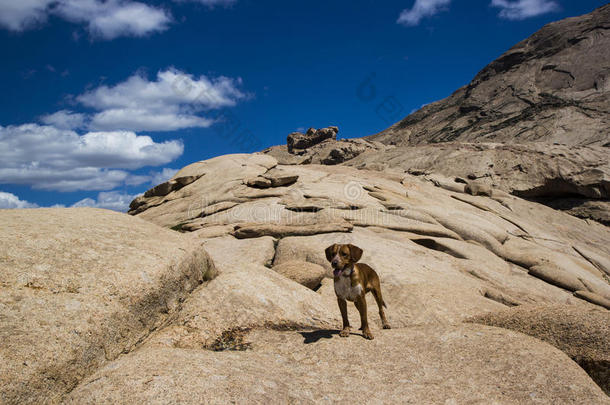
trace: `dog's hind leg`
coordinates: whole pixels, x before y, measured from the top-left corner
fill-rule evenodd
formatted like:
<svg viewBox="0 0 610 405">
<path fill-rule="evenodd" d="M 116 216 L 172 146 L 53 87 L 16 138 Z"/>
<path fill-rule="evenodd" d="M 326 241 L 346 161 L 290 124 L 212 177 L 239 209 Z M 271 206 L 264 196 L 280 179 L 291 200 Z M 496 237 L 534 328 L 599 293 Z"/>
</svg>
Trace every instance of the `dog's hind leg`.
<svg viewBox="0 0 610 405">
<path fill-rule="evenodd" d="M 380 283 L 378 279 L 373 282 L 373 287 L 371 291 L 377 303 L 379 309 L 379 313 L 382 323 L 383 329 L 390 329 L 391 327 L 387 320 L 384 309 L 386 306 L 383 300 L 381 292 Z"/>
</svg>

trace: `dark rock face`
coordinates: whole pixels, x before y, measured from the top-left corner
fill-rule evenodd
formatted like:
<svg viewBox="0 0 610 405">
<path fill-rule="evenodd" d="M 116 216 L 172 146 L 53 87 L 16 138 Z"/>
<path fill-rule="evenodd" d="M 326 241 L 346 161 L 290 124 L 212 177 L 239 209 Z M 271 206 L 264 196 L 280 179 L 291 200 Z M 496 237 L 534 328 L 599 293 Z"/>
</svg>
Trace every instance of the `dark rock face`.
<svg viewBox="0 0 610 405">
<path fill-rule="evenodd" d="M 338 127 L 334 126 L 319 129 L 309 128 L 305 134 L 298 132 L 294 132 L 288 135 L 287 140 L 288 151 L 291 153 L 296 149 L 306 149 L 328 139 L 336 140 L 336 136 L 338 132 Z"/>
<path fill-rule="evenodd" d="M 148 190 L 142 195 L 137 197 L 130 203 L 129 212 L 130 215 L 134 215 L 150 207 L 148 203 L 156 197 L 160 199 L 175 191 L 179 190 L 197 180 L 201 176 L 183 176 L 181 177 L 173 178 Z"/>
<path fill-rule="evenodd" d="M 522 143 L 531 141 L 544 142 L 556 142 L 569 145 L 610 145 L 610 67 L 607 62 L 610 58 L 610 5 L 606 5 L 589 14 L 548 24 L 533 35 L 519 43 L 487 66 L 466 86 L 459 89 L 448 98 L 431 104 L 412 114 L 386 130 L 369 138 L 388 144 L 413 145 L 451 141 L 476 141 Z"/>
</svg>

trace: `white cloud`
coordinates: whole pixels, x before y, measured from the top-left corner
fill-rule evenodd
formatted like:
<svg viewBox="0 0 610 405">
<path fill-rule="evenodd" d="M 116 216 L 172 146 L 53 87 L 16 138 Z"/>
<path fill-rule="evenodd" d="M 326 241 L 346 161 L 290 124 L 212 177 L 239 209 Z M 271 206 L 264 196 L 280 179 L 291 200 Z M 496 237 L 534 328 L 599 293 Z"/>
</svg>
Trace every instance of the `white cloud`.
<svg viewBox="0 0 610 405">
<path fill-rule="evenodd" d="M 206 5 L 206 6 L 213 7 L 218 5 L 223 6 L 228 6 L 233 4 L 238 0 L 173 0 L 176 2 L 194 2 Z"/>
<path fill-rule="evenodd" d="M 113 39 L 120 36 L 144 36 L 150 33 L 167 29 L 171 19 L 168 13 L 161 9 L 138 2 L 118 0 L 60 0 L 54 10 L 60 16 L 71 22 L 87 24 L 89 32 L 94 36 L 106 39 Z"/>
<path fill-rule="evenodd" d="M 24 200 L 20 200 L 17 196 L 11 193 L 5 192 L 0 192 L 0 209 L 10 209 L 33 208 L 37 208 L 38 205 Z"/>
<path fill-rule="evenodd" d="M 90 125 L 90 129 L 103 130 L 126 129 L 137 131 L 172 131 L 186 128 L 201 127 L 210 127 L 215 121 L 193 115 L 174 113 L 163 113 L 155 114 L 152 110 L 123 108 L 125 109 L 112 109 L 103 111 L 94 115 Z"/>
<path fill-rule="evenodd" d="M 91 118 L 90 129 L 99 130 L 112 130 L 123 129 L 135 131 L 167 131 L 197 127 L 209 127 L 215 120 L 198 115 L 202 112 L 236 105 L 237 101 L 248 97 L 237 88 L 241 83 L 241 79 L 232 79 L 223 76 L 211 79 L 205 76 L 195 77 L 175 69 L 169 69 L 157 73 L 156 81 L 150 81 L 141 74 L 136 74 L 114 86 L 101 86 L 77 97 L 77 101 L 88 107 L 100 111 Z"/>
<path fill-rule="evenodd" d="M 451 1 L 452 0 L 416 0 L 411 9 L 406 9 L 402 11 L 397 21 L 397 23 L 409 26 L 417 26 L 423 18 L 432 16 L 447 9 Z"/>
<path fill-rule="evenodd" d="M 46 115 L 41 117 L 41 121 L 45 124 L 53 126 L 59 129 L 78 129 L 84 127 L 86 118 L 85 114 L 77 113 L 67 110 L 61 110 L 55 113 Z"/>
<path fill-rule="evenodd" d="M 559 10 L 560 8 L 559 4 L 555 1 L 549 0 L 519 0 L 515 1 L 499 0 L 492 0 L 491 6 L 500 8 L 499 17 L 510 20 L 521 20 Z"/>
<path fill-rule="evenodd" d="M 166 30 L 171 20 L 171 16 L 164 10 L 144 3 L 127 0 L 0 0 L 0 26 L 13 31 L 23 31 L 46 21 L 49 15 L 54 15 L 75 23 L 84 23 L 92 36 L 107 39 L 111 39 L 121 36 L 144 36 L 154 32 Z"/>
<path fill-rule="evenodd" d="M 100 192 L 95 200 L 91 198 L 86 198 L 79 201 L 72 205 L 72 207 L 90 207 L 101 208 L 123 212 L 127 211 L 132 200 L 138 196 L 138 194 L 134 195 L 126 194 L 115 191 L 108 192 Z"/>
<path fill-rule="evenodd" d="M 13 31 L 21 31 L 35 26 L 40 23 L 46 21 L 48 13 L 48 6 L 56 0 L 0 0 L 0 26 Z"/>
<path fill-rule="evenodd" d="M 69 130 L 63 130 L 50 126 L 43 126 L 35 124 L 25 124 L 18 126 L 0 127 L 0 183 L 28 184 L 37 189 L 65 191 L 84 190 L 108 190 L 125 183 L 134 184 L 144 183 L 148 179 L 130 175 L 127 171 L 118 169 L 135 169 L 146 166 L 156 166 L 166 164 L 184 153 L 182 141 L 174 140 L 156 144 L 149 136 L 139 136 L 132 132 L 125 131 L 109 132 L 91 132 L 81 135 Z"/>
</svg>

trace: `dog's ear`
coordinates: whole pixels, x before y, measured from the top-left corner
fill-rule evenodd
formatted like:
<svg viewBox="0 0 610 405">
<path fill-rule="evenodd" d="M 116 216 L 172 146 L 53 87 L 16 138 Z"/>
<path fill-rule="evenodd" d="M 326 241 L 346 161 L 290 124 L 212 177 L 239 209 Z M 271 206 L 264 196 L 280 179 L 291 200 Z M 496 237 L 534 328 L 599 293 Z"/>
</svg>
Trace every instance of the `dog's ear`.
<svg viewBox="0 0 610 405">
<path fill-rule="evenodd" d="M 326 257 L 329 262 L 331 262 L 336 253 L 336 244 L 333 244 L 325 249 L 325 251 Z"/>
<path fill-rule="evenodd" d="M 350 255 L 353 262 L 358 262 L 360 259 L 363 253 L 363 250 L 355 245 L 349 244 L 348 246 L 350 251 Z"/>
</svg>

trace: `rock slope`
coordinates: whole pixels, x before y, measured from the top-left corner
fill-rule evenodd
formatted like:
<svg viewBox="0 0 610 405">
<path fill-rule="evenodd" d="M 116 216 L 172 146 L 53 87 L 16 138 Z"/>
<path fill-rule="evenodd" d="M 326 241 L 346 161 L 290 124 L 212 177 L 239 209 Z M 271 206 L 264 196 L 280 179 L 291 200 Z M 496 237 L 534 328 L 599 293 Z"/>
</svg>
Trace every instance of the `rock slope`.
<svg viewBox="0 0 610 405">
<path fill-rule="evenodd" d="M 56 403 L 83 378 L 102 365 L 133 349 L 155 329 L 164 324 L 194 288 L 215 275 L 213 264 L 199 244 L 174 231 L 163 229 L 146 221 L 110 211 L 86 208 L 65 209 L 1 210 L 0 255 L 0 366 L 0 404 Z"/>
<path fill-rule="evenodd" d="M 267 154 L 224 156 L 186 166 L 175 177 L 195 176 L 198 180 L 155 201 L 155 196 L 137 202 L 147 209 L 133 211 L 138 217 L 188 233 L 193 238 L 201 240 L 217 266 L 220 276 L 194 292 L 186 301 L 175 322 L 148 339 L 141 349 L 97 372 L 70 395 L 69 401 L 100 399 L 110 404 L 120 392 L 137 402 L 177 396 L 193 404 L 206 397 L 221 401 L 260 400 L 271 397 L 303 402 L 350 401 L 349 380 L 373 368 L 369 377 L 382 382 L 387 392 L 397 393 L 374 398 L 388 402 L 398 401 L 402 394 L 415 400 L 430 394 L 425 385 L 437 381 L 434 403 L 454 399 L 458 404 L 473 398 L 521 403 L 535 399 L 546 402 L 579 400 L 609 402 L 599 388 L 578 392 L 592 383 L 567 383 L 573 379 L 581 381 L 565 346 L 549 342 L 567 354 L 518 334 L 475 326 L 466 327 L 462 322 L 523 305 L 552 305 L 583 313 L 595 308 L 602 318 L 610 315 L 610 230 L 594 222 L 587 222 L 495 189 L 490 197 L 466 194 L 464 184 L 440 177 L 437 182 L 399 170 L 364 170 L 343 166 L 282 164 Z M 358 333 L 343 342 L 336 334 L 340 321 L 324 248 L 333 243 L 353 243 L 364 248 L 363 261 L 372 265 L 380 275 L 393 331 L 382 331 L 374 309 L 369 311 L 377 341 L 366 347 Z M 327 273 L 315 291 L 294 281 L 300 278 L 273 270 L 293 266 L 302 262 L 302 279 L 317 278 L 320 265 Z M 525 369 L 554 376 L 571 390 L 537 386 Z M 325 374 L 342 376 L 344 384 L 326 384 Z M 225 371 L 239 365 L 246 375 L 233 377 Z M 470 364 L 467 372 L 458 378 L 451 370 L 465 365 Z M 345 361 L 351 351 L 364 351 L 363 358 Z M 161 367 L 165 370 L 157 380 L 150 375 Z M 596 335 L 598 347 L 607 343 L 603 335 Z M 461 335 L 477 337 L 481 341 L 459 340 Z M 229 353 L 211 353 L 210 349 L 234 349 Z M 350 318 L 357 323 L 357 311 L 350 307 Z M 380 358 L 372 368 L 367 358 Z M 203 373 L 209 373 L 211 379 L 201 383 Z M 405 356 L 387 358 L 387 351 Z M 364 387 L 362 394 L 379 395 Z M 254 182 L 256 178 L 269 179 L 269 183 Z M 472 385 L 465 390 L 462 377 Z M 133 376 L 134 382 L 126 382 L 125 375 Z M 279 369 L 270 371 L 270 361 Z M 500 369 L 511 370 L 509 378 Z M 345 353 L 331 349 L 338 345 Z M 185 397 L 185 386 L 192 387 Z M 513 353 L 527 353 L 523 358 Z"/>
<path fill-rule="evenodd" d="M 368 138 L 388 144 L 407 145 L 453 141 L 474 141 L 519 143 L 533 141 L 571 145 L 589 145 L 610 146 L 608 135 L 610 111 L 610 67 L 607 62 L 610 57 L 610 5 L 606 5 L 589 14 L 548 24 L 530 37 L 517 44 L 483 69 L 468 85 L 459 89 L 448 98 L 428 105 L 384 131 Z"/>
<path fill-rule="evenodd" d="M 431 401 L 436 403 L 497 402 L 522 403 L 610 403 L 609 399 L 564 347 L 505 329 L 464 322 L 521 305 L 556 305 L 584 313 L 592 307 L 606 317 L 610 299 L 610 230 L 499 191 L 491 196 L 472 196 L 443 183 L 437 186 L 417 176 L 389 170 L 383 172 L 328 165 L 283 165 L 267 154 L 223 156 L 189 165 L 177 173 L 171 184 L 187 177 L 193 181 L 164 193 L 151 192 L 133 202 L 135 217 L 94 209 L 2 210 L 0 215 L 7 228 L 2 228 L 2 319 L 2 403 L 103 403 L 207 403 L 284 401 L 349 403 L 356 395 L 377 402 Z M 340 318 L 324 248 L 333 243 L 353 243 L 365 249 L 362 261 L 374 267 L 380 276 L 392 330 L 383 330 L 369 296 L 369 316 L 375 341 L 366 341 L 356 329 L 347 340 L 337 336 Z M 349 305 L 349 317 L 357 328 L 357 310 Z M 295 263 L 303 263 L 303 275 L 295 274 Z M 256 177 L 269 180 L 261 186 Z"/>
<path fill-rule="evenodd" d="M 346 162 L 346 165 L 377 170 L 389 167 L 399 169 L 431 179 L 436 175 L 483 183 L 489 187 L 531 200 L 539 202 L 581 218 L 592 219 L 610 226 L 610 157 L 608 148 L 596 146 L 580 146 L 548 145 L 540 143 L 518 144 L 447 142 L 445 143 L 398 147 L 374 153 L 364 153 Z"/>
</svg>

